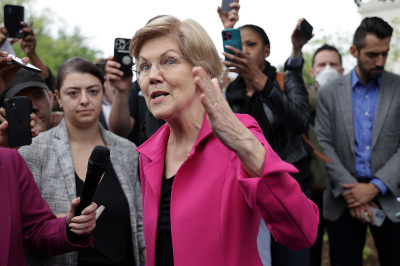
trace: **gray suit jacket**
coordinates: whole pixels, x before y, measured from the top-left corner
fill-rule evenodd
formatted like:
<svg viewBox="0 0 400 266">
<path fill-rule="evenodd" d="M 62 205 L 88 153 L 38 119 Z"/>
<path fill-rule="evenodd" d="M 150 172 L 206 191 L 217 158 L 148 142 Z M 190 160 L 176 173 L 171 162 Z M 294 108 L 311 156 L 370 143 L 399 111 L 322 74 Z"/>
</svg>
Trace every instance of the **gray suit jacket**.
<svg viewBox="0 0 400 266">
<path fill-rule="evenodd" d="M 67 129 L 64 118 L 59 126 L 40 134 L 35 138 L 30 146 L 21 147 L 19 151 L 26 161 L 30 169 L 41 192 L 42 196 L 48 203 L 54 214 L 67 213 L 71 202 L 76 196 L 75 174 Z M 143 234 L 142 213 L 142 197 L 141 190 L 137 174 L 138 154 L 135 150 L 136 146 L 131 142 L 108 131 L 99 124 L 104 141 L 110 150 L 110 160 L 129 204 L 132 235 L 133 247 L 133 253 L 136 261 L 136 265 L 140 265 L 139 258 L 139 250 L 145 247 Z M 74 252 L 59 256 L 53 257 L 26 251 L 26 256 L 28 264 L 33 265 L 77 265 L 77 252 Z"/>
<path fill-rule="evenodd" d="M 326 165 L 329 181 L 328 187 L 324 193 L 324 203 L 323 214 L 326 219 L 333 221 L 337 220 L 346 208 L 345 200 L 342 195 L 343 189 L 342 184 L 357 182 L 355 175 L 355 145 L 351 81 L 351 72 L 332 82 L 319 90 L 318 94 L 316 124 L 315 128 L 320 143 L 326 156 L 332 159 L 332 163 Z M 399 196 L 400 180 L 400 76 L 384 71 L 382 77 L 374 120 L 371 150 L 371 168 L 373 176 L 379 178 L 388 188 L 385 196 L 378 194 L 377 199 L 389 219 L 393 222 L 400 222 L 394 214 L 400 210 L 400 203 L 395 200 Z"/>
</svg>

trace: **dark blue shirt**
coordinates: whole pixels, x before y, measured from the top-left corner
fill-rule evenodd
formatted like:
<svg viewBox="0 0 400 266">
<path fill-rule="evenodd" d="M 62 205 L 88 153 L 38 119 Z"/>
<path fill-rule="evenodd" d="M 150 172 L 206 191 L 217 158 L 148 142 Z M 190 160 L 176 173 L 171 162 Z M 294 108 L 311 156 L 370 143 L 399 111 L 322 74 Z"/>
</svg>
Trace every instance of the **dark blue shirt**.
<svg viewBox="0 0 400 266">
<path fill-rule="evenodd" d="M 359 79 L 354 68 L 352 74 L 352 91 L 353 113 L 355 145 L 355 160 L 356 178 L 372 178 L 371 182 L 379 188 L 382 194 L 386 193 L 387 189 L 386 185 L 380 180 L 372 175 L 371 165 L 372 137 L 373 128 L 375 113 L 378 99 L 379 89 L 381 82 L 381 77 L 373 81 L 367 86 Z"/>
</svg>

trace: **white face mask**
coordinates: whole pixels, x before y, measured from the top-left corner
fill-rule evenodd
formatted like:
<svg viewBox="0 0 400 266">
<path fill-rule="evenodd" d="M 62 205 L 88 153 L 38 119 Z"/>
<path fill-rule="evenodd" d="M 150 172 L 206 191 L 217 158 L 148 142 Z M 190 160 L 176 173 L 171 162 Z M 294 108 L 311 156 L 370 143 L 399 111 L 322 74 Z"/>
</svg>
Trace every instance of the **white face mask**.
<svg viewBox="0 0 400 266">
<path fill-rule="evenodd" d="M 332 66 L 327 66 L 315 76 L 315 80 L 319 87 L 321 87 L 325 85 L 331 81 L 339 77 L 340 75 L 340 73 L 336 70 L 331 67 Z"/>
</svg>

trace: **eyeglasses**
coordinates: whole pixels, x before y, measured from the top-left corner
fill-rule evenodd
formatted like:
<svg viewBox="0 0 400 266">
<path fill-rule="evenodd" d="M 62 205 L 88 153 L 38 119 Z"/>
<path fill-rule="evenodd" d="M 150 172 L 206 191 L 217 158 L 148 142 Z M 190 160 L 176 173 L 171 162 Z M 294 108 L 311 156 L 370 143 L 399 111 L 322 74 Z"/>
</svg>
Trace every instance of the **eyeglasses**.
<svg viewBox="0 0 400 266">
<path fill-rule="evenodd" d="M 158 70 L 168 72 L 174 69 L 177 65 L 181 64 L 180 58 L 181 59 L 190 59 L 187 57 L 175 57 L 173 58 L 169 57 L 165 57 L 167 58 L 162 58 L 158 61 L 149 61 L 141 63 L 139 63 L 136 70 L 132 70 L 137 73 L 136 74 L 138 78 L 140 77 L 144 77 L 148 76 L 151 71 L 152 67 L 152 63 L 156 63 L 158 68 Z"/>
</svg>

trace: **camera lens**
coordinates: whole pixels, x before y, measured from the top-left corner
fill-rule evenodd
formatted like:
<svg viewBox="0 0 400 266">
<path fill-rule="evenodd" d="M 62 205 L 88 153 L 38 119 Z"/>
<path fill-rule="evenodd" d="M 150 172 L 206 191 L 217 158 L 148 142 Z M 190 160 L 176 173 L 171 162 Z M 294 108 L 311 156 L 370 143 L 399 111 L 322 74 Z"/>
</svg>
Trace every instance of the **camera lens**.
<svg viewBox="0 0 400 266">
<path fill-rule="evenodd" d="M 10 110 L 11 110 L 15 109 L 15 105 L 16 105 L 14 101 L 9 101 L 8 106 Z"/>
</svg>

